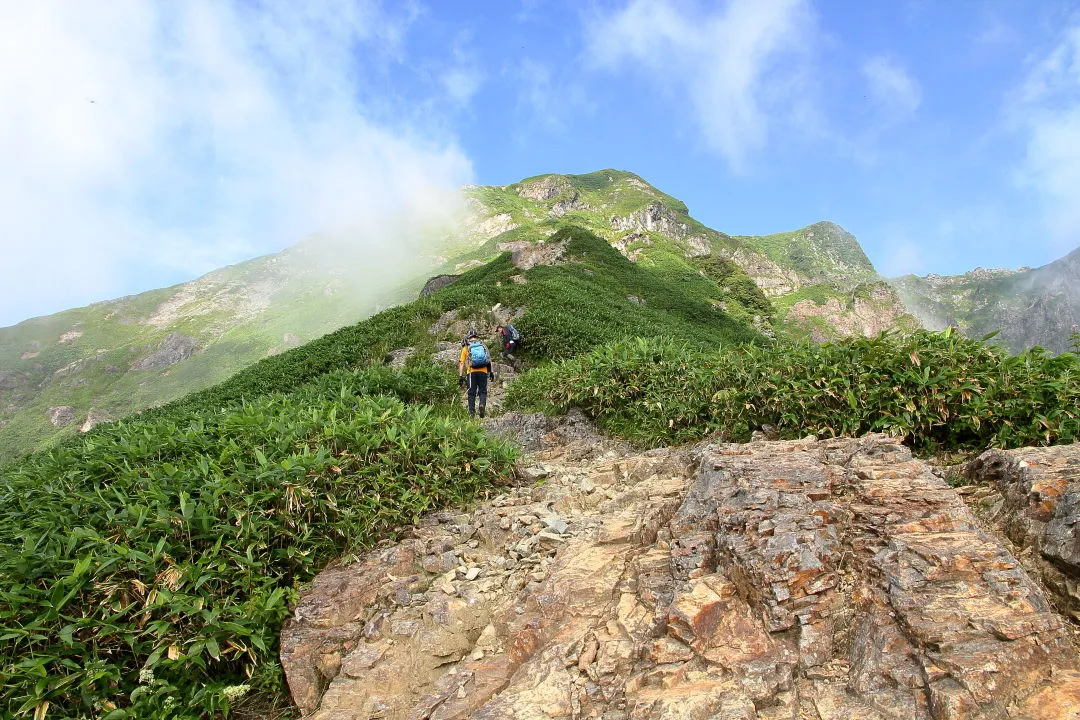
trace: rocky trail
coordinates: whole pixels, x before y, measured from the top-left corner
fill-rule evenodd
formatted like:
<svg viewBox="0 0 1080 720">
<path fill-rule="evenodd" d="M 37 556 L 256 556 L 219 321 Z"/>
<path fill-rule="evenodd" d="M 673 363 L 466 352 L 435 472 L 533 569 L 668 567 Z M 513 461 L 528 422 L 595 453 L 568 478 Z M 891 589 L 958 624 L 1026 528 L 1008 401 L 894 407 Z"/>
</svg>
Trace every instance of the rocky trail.
<svg viewBox="0 0 1080 720">
<path fill-rule="evenodd" d="M 294 700 L 306 716 L 320 720 L 360 719 L 551 718 L 769 720 L 1080 719 L 1080 659 L 1074 622 L 1080 566 L 1080 446 L 986 453 L 964 470 L 976 483 L 957 492 L 932 468 L 888 436 L 684 447 L 639 453 L 600 435 L 581 416 L 558 419 L 510 413 L 488 421 L 490 431 L 514 437 L 527 452 L 522 481 L 471 510 L 438 513 L 361 557 L 335 564 L 318 576 L 282 632 L 282 660 Z"/>
</svg>

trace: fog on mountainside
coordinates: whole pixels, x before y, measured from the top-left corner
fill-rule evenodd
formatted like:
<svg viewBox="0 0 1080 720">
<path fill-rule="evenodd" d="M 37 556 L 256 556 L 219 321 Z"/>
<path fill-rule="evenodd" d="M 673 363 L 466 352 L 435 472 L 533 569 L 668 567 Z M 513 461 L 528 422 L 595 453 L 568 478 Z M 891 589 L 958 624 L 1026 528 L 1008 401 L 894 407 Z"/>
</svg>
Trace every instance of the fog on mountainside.
<svg viewBox="0 0 1080 720">
<path fill-rule="evenodd" d="M 954 326 L 969 337 L 979 338 L 996 332 L 993 342 L 1002 344 L 1014 353 L 1038 345 L 1054 353 L 1061 353 L 1072 349 L 1072 335 L 1080 324 L 1080 247 L 1065 256 L 1038 268 L 1011 270 L 978 268 L 959 276 L 928 275 L 923 277 L 910 275 L 890 279 L 906 305 L 925 327 L 933 330 Z"/>
<path fill-rule="evenodd" d="M 466 209 L 459 192 L 419 192 L 407 211 L 367 215 L 352 226 L 309 236 L 288 249 L 216 270 L 189 282 L 28 320 L 0 330 L 0 461 L 36 446 L 41 441 L 94 426 L 219 382 L 255 361 L 302 344 L 339 327 L 355 323 L 388 306 L 411 299 L 429 275 L 446 269 L 451 259 L 472 248 L 462 231 Z"/>
<path fill-rule="evenodd" d="M 359 197 L 349 218 L 280 252 L 221 268 L 190 282 L 78 308 L 0 329 L 0 460 L 54 439 L 218 383 L 244 367 L 414 297 L 426 278 L 436 274 L 452 276 L 507 252 L 525 253 L 570 224 L 594 232 L 635 264 L 662 272 L 666 282 L 694 285 L 711 306 L 766 335 L 815 341 L 953 325 L 973 338 L 1003 328 L 998 340 L 1015 351 L 1037 343 L 1056 352 L 1068 349 L 1069 327 L 1079 321 L 1074 288 L 1080 287 L 1080 251 L 1042 268 L 1020 272 L 979 270 L 957 278 L 904 278 L 882 281 L 855 237 L 833 222 L 821 221 L 797 230 L 765 236 L 731 236 L 695 221 L 685 204 L 629 172 L 610 169 L 582 175 L 544 174 L 505 186 L 467 186 L 460 192 L 440 192 L 420 179 L 400 212 L 377 208 L 370 198 Z M 559 262 L 556 251 L 545 263 Z"/>
</svg>

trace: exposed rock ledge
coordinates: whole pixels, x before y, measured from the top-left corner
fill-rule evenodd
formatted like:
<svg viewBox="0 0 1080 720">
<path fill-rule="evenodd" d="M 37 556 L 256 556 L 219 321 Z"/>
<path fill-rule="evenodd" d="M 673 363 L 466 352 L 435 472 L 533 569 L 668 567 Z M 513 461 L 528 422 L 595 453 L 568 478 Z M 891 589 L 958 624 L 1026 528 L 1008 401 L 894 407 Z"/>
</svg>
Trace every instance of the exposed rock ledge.
<svg viewBox="0 0 1080 720">
<path fill-rule="evenodd" d="M 132 370 L 141 370 L 162 369 L 178 363 L 190 357 L 197 351 L 198 347 L 196 340 L 180 333 L 175 332 L 167 335 L 154 352 L 130 366 Z"/>
<path fill-rule="evenodd" d="M 715 445 L 632 454 L 584 439 L 561 450 L 541 447 L 529 476 L 548 476 L 545 483 L 512 489 L 469 513 L 445 513 L 429 518 L 398 544 L 382 546 L 353 564 L 334 567 L 319 576 L 282 632 L 282 659 L 294 699 L 306 715 L 323 720 L 374 718 L 602 718 L 760 720 L 1080 718 L 1080 660 L 1071 630 L 1010 552 L 980 525 L 952 489 L 895 441 L 880 435 L 859 439 Z"/>
</svg>

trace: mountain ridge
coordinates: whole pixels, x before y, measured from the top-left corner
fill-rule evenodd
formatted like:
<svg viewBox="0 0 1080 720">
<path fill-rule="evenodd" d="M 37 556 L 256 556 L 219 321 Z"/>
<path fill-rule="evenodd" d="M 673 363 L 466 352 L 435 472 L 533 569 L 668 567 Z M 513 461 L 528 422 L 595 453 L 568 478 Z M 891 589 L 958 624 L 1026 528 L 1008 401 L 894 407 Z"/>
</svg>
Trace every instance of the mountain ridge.
<svg viewBox="0 0 1080 720">
<path fill-rule="evenodd" d="M 995 341 L 1000 342 L 1014 352 L 1037 345 L 1056 353 L 1068 351 L 1080 320 L 1080 247 L 1062 257 L 1037 268 L 1022 267 L 1015 270 L 977 268 L 964 274 L 953 276 L 930 275 L 922 276 L 907 275 L 889 280 L 924 326 L 934 330 L 954 326 L 973 337 L 981 337 L 998 330 Z"/>
<path fill-rule="evenodd" d="M 473 717 L 543 712 L 556 717 L 608 712 L 665 718 L 738 710 L 741 720 L 775 720 L 820 707 L 819 716 L 863 716 L 886 698 L 917 720 L 942 720 L 941 702 L 999 717 L 1002 706 L 1039 707 L 1055 691 L 1061 719 L 1080 706 L 1080 679 L 1063 683 L 1080 659 L 1068 651 L 1068 627 L 997 537 L 979 530 L 961 507 L 954 475 L 914 462 L 913 453 L 1074 441 L 1078 437 L 1076 356 L 1009 355 L 953 333 L 914 332 L 826 343 L 770 342 L 745 319 L 759 298 L 733 280 L 741 270 L 724 257 L 690 257 L 656 233 L 656 213 L 644 214 L 642 237 L 650 240 L 634 263 L 608 239 L 572 225 L 510 250 L 497 236 L 472 242 L 476 253 L 495 256 L 440 289 L 248 366 L 222 383 L 67 440 L 1 469 L 0 614 L 8 618 L 10 653 L 0 704 L 9 714 L 97 715 L 173 720 L 178 714 L 271 717 L 283 706 L 283 668 L 301 708 L 321 703 L 334 718 L 397 714 L 385 698 L 350 703 L 348 678 L 371 678 L 360 689 L 394 690 L 394 706 L 418 700 L 416 716 L 468 716 L 477 703 L 496 702 Z M 496 361 L 484 423 L 466 416 L 455 375 L 463 334 L 472 327 L 486 337 L 510 318 L 528 339 L 513 364 Z M 1058 516 L 1075 508 L 1070 488 L 1043 476 L 1000 491 L 1016 506 Z M 497 432 L 504 421 L 557 448 L 570 463 L 547 471 Z M 328 632 L 308 656 L 314 668 L 298 668 L 281 624 L 290 617 Z M 1033 518 L 1023 530 L 1071 563 L 1064 531 Z M 300 593 L 309 581 L 332 592 L 314 607 Z M 381 672 L 416 681 L 406 693 L 375 680 Z M 614 447 L 617 454 L 590 468 L 575 461 Z M 1057 503 L 1034 503 L 1022 488 L 1052 493 Z M 514 417 L 498 406 L 551 414 Z M 588 431 L 592 420 L 616 438 Z M 540 694 L 518 692 L 541 679 Z M 691 441 L 707 449 L 694 460 Z"/>
<path fill-rule="evenodd" d="M 966 296 L 984 298 L 949 304 L 929 279 L 882 279 L 854 236 L 832 221 L 819 221 L 793 231 L 761 236 L 730 235 L 696 221 L 683 201 L 659 190 L 632 172 L 608 169 L 580 175 L 542 174 L 503 186 L 466 186 L 461 190 L 468 212 L 461 224 L 435 232 L 441 238 L 408 278 L 356 295 L 365 284 L 343 268 L 379 263 L 339 262 L 320 245 L 332 240 L 314 235 L 283 251 L 213 271 L 193 281 L 25 321 L 0 330 L 0 458 L 12 456 L 63 436 L 214 384 L 263 357 L 295 346 L 412 296 L 432 273 L 456 274 L 485 264 L 502 252 L 545 241 L 561 228 L 572 224 L 594 232 L 631 261 L 659 271 L 672 282 L 693 284 L 705 277 L 721 292 L 696 285 L 716 308 L 768 335 L 807 338 L 816 342 L 895 329 L 954 326 L 979 337 L 1002 318 L 1028 334 L 1005 332 L 1000 336 L 1013 350 L 1050 332 L 1058 341 L 1040 343 L 1058 353 L 1068 348 L 1068 333 L 1062 331 L 1063 318 L 1080 316 L 1080 303 L 1070 293 L 1069 278 L 1080 280 L 1080 262 L 1057 274 L 1028 271 L 1027 308 L 994 300 L 994 293 L 1013 292 L 1007 281 L 990 271 L 963 281 Z M 1041 284 L 1057 287 L 1056 296 L 1040 301 Z M 337 241 L 341 252 L 348 252 L 348 242 Z"/>
</svg>

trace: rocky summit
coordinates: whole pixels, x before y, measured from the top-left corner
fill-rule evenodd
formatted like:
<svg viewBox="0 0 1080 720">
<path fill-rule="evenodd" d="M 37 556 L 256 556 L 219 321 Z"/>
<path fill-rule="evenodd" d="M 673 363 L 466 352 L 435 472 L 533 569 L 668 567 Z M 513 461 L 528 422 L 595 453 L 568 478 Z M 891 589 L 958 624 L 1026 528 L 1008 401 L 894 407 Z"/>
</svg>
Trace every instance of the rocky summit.
<svg viewBox="0 0 1080 720">
<path fill-rule="evenodd" d="M 986 454 L 950 476 L 976 482 L 957 492 L 937 470 L 890 437 L 714 444 L 636 452 L 597 433 L 579 415 L 560 420 L 510 413 L 488 423 L 491 431 L 514 437 L 528 453 L 520 482 L 471 510 L 430 515 L 395 541 L 331 566 L 306 591 L 282 633 L 281 657 L 293 697 L 305 716 L 322 720 L 358 719 L 545 718 L 772 720 L 1074 719 L 1080 716 L 1080 659 L 1076 626 L 1067 619 L 1078 581 L 1080 446 Z"/>
</svg>

